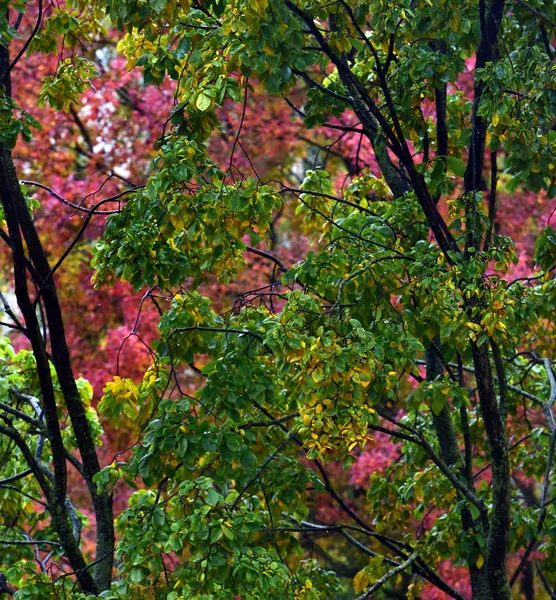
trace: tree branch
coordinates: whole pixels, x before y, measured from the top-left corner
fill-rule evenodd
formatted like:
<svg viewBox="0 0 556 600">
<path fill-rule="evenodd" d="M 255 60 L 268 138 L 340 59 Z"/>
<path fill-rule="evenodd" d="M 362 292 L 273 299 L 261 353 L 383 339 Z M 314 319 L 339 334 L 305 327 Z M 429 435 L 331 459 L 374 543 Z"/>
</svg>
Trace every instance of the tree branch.
<svg viewBox="0 0 556 600">
<path fill-rule="evenodd" d="M 410 567 L 413 562 L 417 559 L 418 555 L 417 549 L 408 557 L 408 559 L 399 565 L 388 572 L 383 576 L 366 592 L 360 596 L 359 596 L 357 600 L 366 600 L 372 596 L 374 592 L 379 590 L 388 580 Z"/>
</svg>

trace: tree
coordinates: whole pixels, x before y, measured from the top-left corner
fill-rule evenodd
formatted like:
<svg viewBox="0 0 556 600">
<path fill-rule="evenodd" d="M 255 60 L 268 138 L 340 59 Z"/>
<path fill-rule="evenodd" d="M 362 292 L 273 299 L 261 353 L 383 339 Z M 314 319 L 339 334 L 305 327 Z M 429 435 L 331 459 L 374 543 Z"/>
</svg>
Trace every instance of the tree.
<svg viewBox="0 0 556 600">
<path fill-rule="evenodd" d="M 9 148 L 37 122 L 11 100 L 10 72 L 25 52 L 11 59 L 8 50 L 19 19 L 3 20 L 0 72 L 4 84 L 0 190 L 17 302 L 23 321 L 9 308 L 12 325 L 29 340 L 31 352 L 2 345 L 5 401 L 0 407 L 5 497 L 18 499 L 10 519 L 10 568 L 3 571 L 19 597 L 55 594 L 77 598 L 100 593 L 107 598 L 331 598 L 350 591 L 342 577 L 349 575 L 360 598 L 397 591 L 416 598 L 423 581 L 452 598 L 510 599 L 511 589 L 534 562 L 540 584 L 552 595 L 555 586 L 552 536 L 556 526 L 551 478 L 556 432 L 553 411 L 556 383 L 552 366 L 555 238 L 547 210 L 545 229 L 536 235 L 535 268 L 509 282 L 517 258 L 512 240 L 498 233 L 509 195 L 522 188 L 546 199 L 555 195 L 554 69 L 551 39 L 555 8 L 543 2 L 507 4 L 499 0 L 445 4 L 343 0 L 305 4 L 288 0 L 119 2 L 75 3 L 83 18 L 71 20 L 67 7 L 43 17 L 40 3 L 30 49 L 43 52 L 58 33 L 77 39 L 98 36 L 105 17 L 126 33 L 118 45 L 131 66 L 142 66 L 145 85 L 175 81 L 175 103 L 145 186 L 125 190 L 126 203 L 109 217 L 94 258 L 96 286 L 125 279 L 160 311 L 159 339 L 151 344 L 154 360 L 140 384 L 118 377 L 106 385 L 98 411 L 114 422 L 129 414 L 136 420 L 138 441 L 130 458 L 101 469 L 95 449 L 100 433 L 86 384 L 73 376 L 53 274 L 16 175 Z M 273 168 L 265 181 L 240 141 L 252 93 L 283 97 L 317 144 L 339 131 L 335 164 L 315 162 L 300 184 L 279 177 L 300 168 L 290 157 L 288 169 Z M 241 296 L 230 311 L 219 315 L 203 292 L 211 280 L 226 284 L 245 270 L 248 253 L 268 262 L 274 270 L 266 285 Z M 399 454 L 395 464 L 373 474 L 364 499 L 343 494 L 337 463 L 349 469 L 372 438 Z M 40 98 L 68 110 L 93 75 L 85 56 L 63 56 L 55 76 L 45 79 Z M 84 553 L 79 534 L 81 519 L 67 494 L 68 461 L 84 480 L 93 504 L 97 539 L 95 558 Z M 37 531 L 72 572 L 53 579 L 35 571 L 27 548 L 40 543 L 28 533 Z M 297 227 L 313 240 L 312 249 L 296 265 L 285 264 L 275 241 Z M 111 505 L 113 485 L 121 478 L 136 490 L 114 524 Z M 45 514 L 23 519 L 21 497 L 45 504 Z M 229 163 L 209 153 L 226 136 L 231 140 Z M 462 567 L 469 573 L 470 590 L 462 589 L 452 574 Z M 330 517 L 316 507 L 327 497 Z"/>
</svg>

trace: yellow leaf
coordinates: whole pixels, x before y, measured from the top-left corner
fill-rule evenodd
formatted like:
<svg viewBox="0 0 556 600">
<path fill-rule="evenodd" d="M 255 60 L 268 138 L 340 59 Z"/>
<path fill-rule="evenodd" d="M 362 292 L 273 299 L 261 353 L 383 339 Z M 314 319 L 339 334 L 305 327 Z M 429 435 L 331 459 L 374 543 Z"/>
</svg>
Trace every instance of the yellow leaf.
<svg viewBox="0 0 556 600">
<path fill-rule="evenodd" d="M 492 305 L 493 309 L 498 310 L 500 310 L 504 305 L 500 300 L 496 300 Z"/>
<path fill-rule="evenodd" d="M 479 555 L 476 562 L 476 565 L 479 570 L 483 565 L 484 563 L 484 558 L 480 553 Z"/>
<path fill-rule="evenodd" d="M 370 580 L 368 574 L 364 570 L 360 570 L 355 576 L 353 580 L 354 591 L 358 594 L 368 587 Z"/>
<path fill-rule="evenodd" d="M 170 220 L 173 226 L 176 230 L 180 231 L 184 229 L 184 222 L 182 216 L 178 214 L 175 214 L 170 217 Z"/>
<path fill-rule="evenodd" d="M 454 488 L 444 495 L 444 499 L 450 502 L 452 501 L 456 494 L 456 490 Z"/>
<path fill-rule="evenodd" d="M 492 123 L 495 127 L 497 126 L 499 122 L 499 118 L 498 114 L 495 113 L 492 118 Z"/>
<path fill-rule="evenodd" d="M 312 378 L 315 383 L 319 383 L 323 378 L 324 377 L 322 369 L 319 368 L 314 370 L 311 375 Z"/>
</svg>

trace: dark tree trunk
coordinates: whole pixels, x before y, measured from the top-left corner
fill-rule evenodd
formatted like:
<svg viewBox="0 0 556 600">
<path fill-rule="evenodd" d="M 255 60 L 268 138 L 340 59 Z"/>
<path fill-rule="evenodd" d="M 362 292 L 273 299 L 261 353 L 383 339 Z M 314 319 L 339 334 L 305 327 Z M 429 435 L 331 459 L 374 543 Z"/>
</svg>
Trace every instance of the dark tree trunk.
<svg viewBox="0 0 556 600">
<path fill-rule="evenodd" d="M 62 315 L 50 266 L 20 187 L 10 150 L 5 144 L 0 144 L 0 197 L 8 229 L 8 239 L 12 255 L 16 298 L 25 322 L 25 333 L 29 340 L 35 357 L 41 392 L 41 404 L 45 417 L 48 438 L 52 449 L 53 469 L 52 482 L 49 478 L 38 479 L 46 498 L 53 525 L 57 532 L 71 566 L 78 575 L 79 583 L 84 591 L 95 594 L 110 588 L 112 576 L 114 533 L 112 498 L 107 492 L 100 492 L 93 480 L 94 475 L 101 470 L 93 438 L 74 378 L 64 328 Z M 94 574 L 89 569 L 74 534 L 71 519 L 66 504 L 67 477 L 66 454 L 61 433 L 53 383 L 50 371 L 50 360 L 54 366 L 62 392 L 66 409 L 71 421 L 82 462 L 82 474 L 91 497 L 95 513 L 97 534 Z M 0 78 L 9 96 L 11 92 L 9 67 L 10 61 L 8 48 L 0 45 Z M 37 302 L 42 302 L 49 334 L 50 358 L 36 313 Z M 28 287 L 28 272 L 40 297 L 31 300 Z"/>
</svg>

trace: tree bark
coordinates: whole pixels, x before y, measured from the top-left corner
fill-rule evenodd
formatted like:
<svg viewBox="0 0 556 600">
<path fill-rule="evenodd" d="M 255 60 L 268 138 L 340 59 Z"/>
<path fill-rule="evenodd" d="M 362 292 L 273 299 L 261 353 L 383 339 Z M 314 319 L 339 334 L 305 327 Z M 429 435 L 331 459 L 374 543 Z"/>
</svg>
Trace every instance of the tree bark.
<svg viewBox="0 0 556 600">
<path fill-rule="evenodd" d="M 42 395 L 42 403 L 52 452 L 54 471 L 53 490 L 45 493 L 53 523 L 83 590 L 93 594 L 110 588 L 112 577 L 113 553 L 115 540 L 111 494 L 99 491 L 92 477 L 101 470 L 93 438 L 74 378 L 64 328 L 62 314 L 48 260 L 21 190 L 10 150 L 5 144 L 0 144 L 0 198 L 5 214 L 13 260 L 16 297 L 25 320 L 26 334 L 30 341 L 35 358 Z M 65 450 L 61 434 L 46 342 L 43 338 L 35 310 L 36 300 L 32 303 L 28 290 L 27 270 L 31 264 L 34 284 L 38 289 L 44 306 L 50 339 L 51 355 L 83 463 L 83 475 L 92 499 L 97 524 L 96 557 L 93 576 L 88 568 L 72 530 L 71 521 L 65 505 L 67 481 Z M 11 94 L 9 50 L 6 46 L 0 46 L 0 79 L 4 84 L 7 96 Z M 30 259 L 26 258 L 24 242 Z"/>
<path fill-rule="evenodd" d="M 483 421 L 490 452 L 492 475 L 492 511 L 490 515 L 485 562 L 492 600 L 512 600 L 505 562 L 510 522 L 510 472 L 508 446 L 505 421 L 502 417 L 500 408 L 498 405 L 488 347 L 486 343 L 480 346 L 473 343 L 472 348 L 476 379 Z"/>
</svg>

